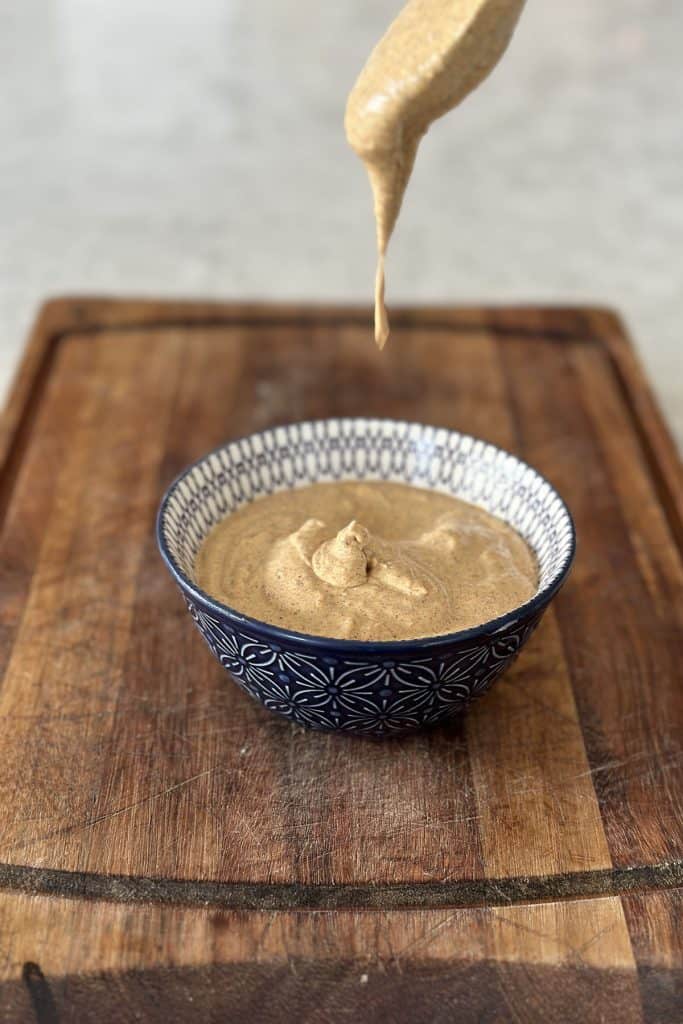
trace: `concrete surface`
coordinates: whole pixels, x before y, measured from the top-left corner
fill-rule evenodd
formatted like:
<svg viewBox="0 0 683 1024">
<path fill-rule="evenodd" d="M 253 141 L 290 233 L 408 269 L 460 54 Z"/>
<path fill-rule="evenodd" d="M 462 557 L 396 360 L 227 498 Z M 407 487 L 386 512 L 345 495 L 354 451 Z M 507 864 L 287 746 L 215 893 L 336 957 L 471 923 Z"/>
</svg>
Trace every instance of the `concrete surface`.
<svg viewBox="0 0 683 1024">
<path fill-rule="evenodd" d="M 68 291 L 231 298 L 264 297 L 370 301 L 374 259 L 369 190 L 362 168 L 345 144 L 342 121 L 346 93 L 373 42 L 400 5 L 399 0 L 354 0 L 333 4 L 297 0 L 24 0 L 0 6 L 0 386 L 5 387 L 37 305 L 44 297 Z M 683 361 L 680 336 L 683 136 L 681 122 L 683 7 L 669 0 L 531 0 L 506 59 L 477 95 L 435 127 L 425 140 L 391 250 L 388 269 L 388 301 L 589 301 L 617 306 L 631 327 L 677 439 L 683 441 Z"/>
</svg>

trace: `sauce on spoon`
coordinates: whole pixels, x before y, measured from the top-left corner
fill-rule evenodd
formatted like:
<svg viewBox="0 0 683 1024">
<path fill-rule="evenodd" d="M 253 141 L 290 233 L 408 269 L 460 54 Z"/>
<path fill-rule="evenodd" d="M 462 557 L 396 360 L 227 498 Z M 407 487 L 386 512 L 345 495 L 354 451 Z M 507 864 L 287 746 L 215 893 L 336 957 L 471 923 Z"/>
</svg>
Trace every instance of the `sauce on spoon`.
<svg viewBox="0 0 683 1024">
<path fill-rule="evenodd" d="M 421 138 L 433 121 L 457 105 L 486 78 L 505 52 L 525 0 L 409 0 L 372 52 L 348 98 L 344 125 L 349 143 L 366 165 L 373 193 L 378 255 L 375 288 L 375 340 L 382 349 L 390 332 L 384 300 L 384 260 L 388 242 L 396 222 Z"/>
</svg>

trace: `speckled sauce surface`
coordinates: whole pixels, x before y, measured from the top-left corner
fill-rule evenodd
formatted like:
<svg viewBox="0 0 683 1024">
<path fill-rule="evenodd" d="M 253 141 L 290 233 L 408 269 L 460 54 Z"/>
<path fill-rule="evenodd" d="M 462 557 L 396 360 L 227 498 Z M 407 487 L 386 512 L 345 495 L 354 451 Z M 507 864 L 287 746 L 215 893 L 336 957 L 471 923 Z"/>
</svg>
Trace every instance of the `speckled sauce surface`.
<svg viewBox="0 0 683 1024">
<path fill-rule="evenodd" d="M 5 388 L 37 306 L 46 295 L 80 292 L 212 297 L 371 301 L 375 253 L 370 194 L 364 169 L 346 143 L 343 126 L 345 99 L 370 51 L 400 7 L 398 0 L 317 5 L 308 0 L 207 0 L 198 6 L 137 0 L 92 5 L 81 0 L 33 0 L 0 6 L 3 87 L 0 100 L 0 380 Z M 680 371 L 680 247 L 683 213 L 680 184 L 683 5 L 647 0 L 546 0 L 528 4 L 503 61 L 462 107 L 436 124 L 423 141 L 388 261 L 389 303 L 599 302 L 621 310 L 680 442 L 683 438 L 683 375 Z"/>
<path fill-rule="evenodd" d="M 261 498 L 231 514 L 212 530 L 198 553 L 195 569 L 198 584 L 209 594 L 241 612 L 259 620 L 309 634 L 355 640 L 399 640 L 452 633 L 496 618 L 529 601 L 535 592 L 538 575 L 534 557 L 522 538 L 501 520 L 472 505 L 445 494 L 396 483 L 374 482 L 318 483 Z"/>
</svg>

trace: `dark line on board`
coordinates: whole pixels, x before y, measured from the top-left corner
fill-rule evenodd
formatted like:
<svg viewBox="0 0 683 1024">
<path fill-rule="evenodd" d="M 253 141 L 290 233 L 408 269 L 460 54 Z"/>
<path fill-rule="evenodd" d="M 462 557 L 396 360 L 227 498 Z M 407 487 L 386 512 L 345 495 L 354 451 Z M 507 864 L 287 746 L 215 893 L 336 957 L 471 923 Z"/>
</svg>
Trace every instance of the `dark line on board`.
<svg viewBox="0 0 683 1024">
<path fill-rule="evenodd" d="M 77 324 L 57 330 L 52 337 L 57 342 L 72 335 L 97 335 L 103 333 L 131 333 L 143 331 L 232 327 L 269 328 L 309 328 L 320 324 L 331 328 L 349 326 L 367 326 L 370 334 L 370 314 L 322 314 L 263 317 L 252 317 L 248 315 L 220 316 L 186 320 L 181 318 L 155 321 L 133 321 L 117 324 Z M 535 338 L 552 342 L 567 342 L 603 345 L 602 339 L 591 333 L 572 329 L 532 327 L 521 325 L 504 325 L 490 321 L 471 324 L 437 320 L 422 321 L 418 318 L 401 318 L 395 313 L 391 326 L 392 334 L 402 330 L 439 331 L 450 331 L 454 333 L 492 333 L 502 336 Z"/>
<path fill-rule="evenodd" d="M 581 899 L 665 890 L 683 886 L 683 860 L 658 865 L 584 871 L 569 874 L 441 882 L 320 885 L 205 881 L 155 878 L 75 872 L 22 865 L 0 864 L 0 890 L 66 898 L 136 904 L 149 903 L 172 906 L 207 906 L 225 909 L 266 911 L 341 910 L 395 910 L 484 907 Z"/>
<path fill-rule="evenodd" d="M 676 546 L 683 552 L 683 525 L 676 506 L 676 496 L 672 491 L 668 481 L 661 469 L 659 460 L 649 438 L 647 430 L 642 420 L 635 410 L 631 398 L 632 392 L 618 359 L 608 350 L 605 352 L 612 368 L 619 394 L 629 414 L 630 419 L 634 426 L 634 434 L 641 449 L 653 488 L 659 501 Z M 669 429 L 668 423 L 664 421 L 665 429 Z"/>
<path fill-rule="evenodd" d="M 634 392 L 624 371 L 621 360 L 610 346 L 603 342 L 601 346 L 616 383 L 618 394 L 623 403 L 642 454 L 653 488 L 662 508 L 676 547 L 683 553 L 683 524 L 676 503 L 678 497 L 663 470 L 655 448 L 652 443 L 645 421 L 638 413 L 634 400 Z M 655 394 L 649 394 L 665 432 L 670 438 L 670 425 L 662 413 Z M 587 334 L 591 333 L 585 309 L 576 308 L 582 325 Z M 641 379 L 646 391 L 651 392 L 650 380 L 643 372 Z M 592 430 L 596 443 L 600 448 L 600 443 L 596 431 Z M 675 454 L 678 454 L 675 443 L 671 437 L 671 446 Z M 633 348 L 633 342 L 626 336 L 628 347 Z"/>
<path fill-rule="evenodd" d="M 519 408 L 510 370 L 506 360 L 504 346 L 496 345 L 496 350 L 498 358 L 498 364 L 502 380 L 506 406 L 508 411 L 514 440 L 514 451 L 520 453 L 520 457 L 524 457 L 525 445 L 525 440 L 522 428 Z"/>
</svg>

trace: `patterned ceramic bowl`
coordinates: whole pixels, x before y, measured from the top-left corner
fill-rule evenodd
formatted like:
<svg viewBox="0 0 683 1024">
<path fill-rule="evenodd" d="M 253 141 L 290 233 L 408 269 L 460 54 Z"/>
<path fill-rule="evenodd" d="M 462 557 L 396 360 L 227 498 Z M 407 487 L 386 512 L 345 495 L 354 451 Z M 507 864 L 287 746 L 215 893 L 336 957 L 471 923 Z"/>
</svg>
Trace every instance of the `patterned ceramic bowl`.
<svg viewBox="0 0 683 1024">
<path fill-rule="evenodd" d="M 372 419 L 331 419 L 279 427 L 228 443 L 190 466 L 168 489 L 158 514 L 157 533 L 161 553 L 211 651 L 245 691 L 272 711 L 308 727 L 383 737 L 434 724 L 462 711 L 469 702 L 483 694 L 519 653 L 569 572 L 576 544 L 572 519 L 563 501 L 543 477 L 513 456 L 482 441 L 444 429 L 403 422 Z M 209 597 L 194 580 L 194 560 L 200 545 L 214 524 L 241 506 L 270 493 L 316 482 L 354 479 L 396 481 L 445 492 L 478 505 L 515 527 L 535 552 L 541 573 L 537 591 L 532 600 L 497 619 L 464 631 L 432 638 L 385 642 L 344 641 L 296 633 L 249 618 Z"/>
</svg>

